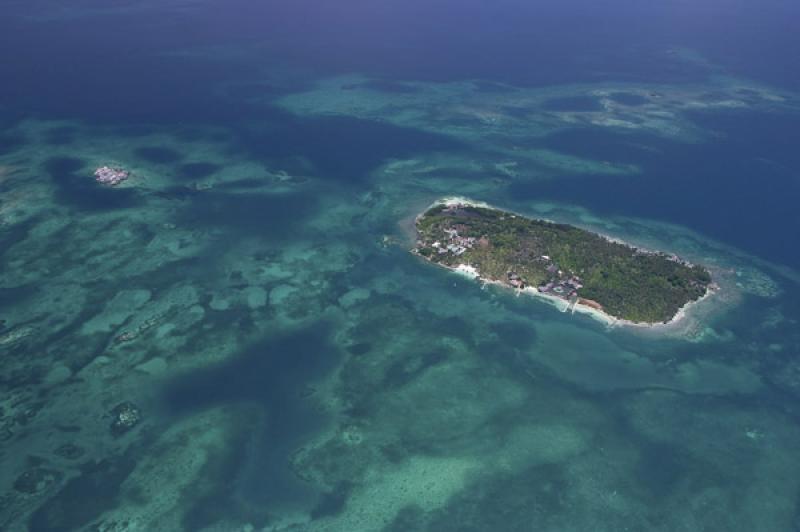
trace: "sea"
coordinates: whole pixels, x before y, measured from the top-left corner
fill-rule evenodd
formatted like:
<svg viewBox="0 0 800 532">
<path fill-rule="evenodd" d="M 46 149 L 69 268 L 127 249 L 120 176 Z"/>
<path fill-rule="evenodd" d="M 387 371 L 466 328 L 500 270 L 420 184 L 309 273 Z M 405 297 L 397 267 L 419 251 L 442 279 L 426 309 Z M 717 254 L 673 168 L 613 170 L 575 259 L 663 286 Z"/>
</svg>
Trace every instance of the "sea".
<svg viewBox="0 0 800 532">
<path fill-rule="evenodd" d="M 800 149 L 800 4 L 792 0 L 593 1 L 447 0 L 262 0 L 2 0 L 0 21 L 0 529 L 9 531 L 404 532 L 800 531 Z M 529 216 L 568 223 L 708 266 L 718 288 L 672 328 L 618 327 L 437 268 L 413 255 L 415 215 L 445 197 L 463 197 Z M 98 185 L 92 173 L 103 165 L 128 172 L 117 186 Z"/>
</svg>

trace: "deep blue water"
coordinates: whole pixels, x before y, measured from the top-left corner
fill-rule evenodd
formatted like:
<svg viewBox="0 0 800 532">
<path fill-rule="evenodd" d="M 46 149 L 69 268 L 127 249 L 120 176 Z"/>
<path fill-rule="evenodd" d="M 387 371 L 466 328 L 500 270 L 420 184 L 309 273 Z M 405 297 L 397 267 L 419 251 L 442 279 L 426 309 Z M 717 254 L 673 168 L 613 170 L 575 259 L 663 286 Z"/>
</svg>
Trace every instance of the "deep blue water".
<svg viewBox="0 0 800 532">
<path fill-rule="evenodd" d="M 456 147 L 454 141 L 350 119 L 295 119 L 235 97 L 220 100 L 222 93 L 248 88 L 259 95 L 287 93 L 326 75 L 355 72 L 386 79 L 383 90 L 397 90 L 390 80 L 453 80 L 478 78 L 524 86 L 587 81 L 677 82 L 702 79 L 707 71 L 670 56 L 670 48 L 690 47 L 732 73 L 790 89 L 800 88 L 800 42 L 786 26 L 800 15 L 798 3 L 779 0 L 757 4 L 722 0 L 692 4 L 650 6 L 626 1 L 600 4 L 580 1 L 557 3 L 478 2 L 382 3 L 351 1 L 333 5 L 307 0 L 289 3 L 233 1 L 223 5 L 209 1 L 181 11 L 155 2 L 123 4 L 131 9 L 103 9 L 105 2 L 86 1 L 66 10 L 57 2 L 11 3 L 0 23 L 0 60 L 9 83 L 0 84 L 0 112 L 7 120 L 34 115 L 113 124 L 122 132 L 146 123 L 225 125 L 240 133 L 241 147 L 250 156 L 290 161 L 301 152 L 317 164 L 329 179 L 358 181 L 385 158 L 403 156 L 424 147 L 432 151 Z M 644 152 L 623 136 L 570 131 L 544 140 L 545 145 L 564 151 L 640 163 L 646 170 L 644 177 L 629 181 L 579 180 L 570 185 L 535 186 L 519 192 L 578 202 L 602 212 L 651 216 L 686 224 L 772 260 L 798 267 L 800 254 L 784 240 L 796 239 L 800 224 L 795 207 L 800 197 L 797 174 L 798 155 L 792 144 L 799 116 L 717 114 L 694 117 L 703 125 L 722 134 L 718 141 L 694 147 L 674 146 L 662 140 L 646 139 L 659 153 Z M 264 70 L 287 70 L 279 86 L 263 87 Z M 256 132 L 239 124 L 261 118 L 273 124 L 267 132 Z M 171 50 L 188 46 L 206 47 L 206 54 L 170 55 Z M 26 139 L 0 137 L 0 151 L 14 150 Z M 54 142 L 70 142 L 69 131 L 55 131 Z M 149 158 L 179 157 L 154 151 Z M 55 15 L 44 21 L 23 17 Z M 219 89 L 230 81 L 240 88 Z"/>
<path fill-rule="evenodd" d="M 0 156 L 20 154 L 36 141 L 4 130 L 27 119 L 74 121 L 45 132 L 44 146 L 74 148 L 74 156 L 49 157 L 36 172 L 52 188 L 57 206 L 86 217 L 112 212 L 130 212 L 151 202 L 164 206 L 171 224 L 222 234 L 209 249 L 131 282 L 158 292 L 182 282 L 215 287 L 223 277 L 232 291 L 245 283 L 239 271 L 215 269 L 214 258 L 243 238 L 280 246 L 303 239 L 303 223 L 315 215 L 329 188 L 349 201 L 372 189 L 371 174 L 388 160 L 475 149 L 451 137 L 382 122 L 343 117 L 298 117 L 262 102 L 310 87 L 319 79 L 342 74 L 363 74 L 370 89 L 404 97 L 415 94 L 408 81 L 476 81 L 486 95 L 516 87 L 607 82 L 680 84 L 708 80 L 709 67 L 683 59 L 680 49 L 693 49 L 721 72 L 792 91 L 800 91 L 800 41 L 793 26 L 800 17 L 800 3 L 784 0 L 751 3 L 733 0 L 657 4 L 631 0 L 544 2 L 456 0 L 258 2 L 242 0 L 177 3 L 159 0 L 119 2 L 42 0 L 5 2 L 0 17 Z M 527 384 L 530 361 L 519 354 L 537 349 L 539 338 L 528 317 L 553 317 L 518 300 L 502 302 L 520 318 L 490 325 L 488 337 L 475 339 L 472 316 L 431 317 L 397 294 L 373 296 L 376 312 L 388 312 L 387 321 L 362 325 L 367 340 L 349 347 L 345 358 L 335 341 L 337 322 L 274 331 L 220 362 L 159 383 L 147 413 L 157 429 L 198 412 L 226 405 L 236 407 L 251 432 L 229 443 L 240 452 L 207 475 L 218 482 L 189 505 L 185 528 L 192 531 L 231 515 L 268 523 L 273 506 L 312 506 L 312 518 L 338 512 L 352 487 L 345 482 L 324 492 L 295 480 L 286 463 L 295 449 L 330 422 L 305 395 L 306 387 L 331 374 L 343 358 L 351 361 L 348 397 L 374 397 L 362 389 L 398 390 L 449 358 L 446 350 L 413 345 L 413 365 L 401 357 L 377 383 L 360 374 L 384 326 L 427 339 L 452 336 Z M 797 148 L 800 114 L 738 111 L 691 114 L 690 119 L 715 136 L 694 145 L 648 135 L 569 128 L 531 142 L 531 146 L 595 160 L 635 164 L 643 171 L 633 176 L 575 175 L 548 181 L 514 182 L 505 193 L 516 200 L 551 200 L 586 207 L 599 216 L 632 216 L 675 223 L 790 269 L 800 270 L 800 152 Z M 190 185 L 224 170 L 220 161 L 152 143 L 130 155 L 175 178 L 173 186 L 161 190 L 100 188 L 84 177 L 91 162 L 83 157 L 79 124 L 96 127 L 123 143 L 163 130 L 180 139 L 226 142 L 230 159 L 256 162 L 297 175 L 312 174 L 318 189 L 298 187 L 281 195 L 261 193 L 259 176 L 246 174 L 201 193 Z M 706 345 L 618 336 L 617 346 L 657 360 L 749 358 L 747 349 L 785 341 L 782 354 L 763 357 L 763 369 L 779 369 L 796 351 L 796 322 L 784 321 L 773 330 L 749 323 L 750 315 L 762 317 L 775 308 L 790 318 L 800 314 L 794 287 L 779 302 L 749 299 L 714 324 L 721 330 L 735 330 L 746 342 L 712 351 Z M 81 466 L 81 473 L 35 512 L 30 523 L 34 531 L 81 527 L 118 502 L 120 484 L 159 435 L 149 432 L 125 455 Z M 467 496 L 464 508 L 519 498 L 521 516 L 529 493 L 546 507 L 569 513 L 557 492 L 568 487 L 557 466 L 545 465 Z M 671 491 L 693 469 L 711 468 L 673 445 L 641 439 L 631 443 L 642 451 L 637 481 L 648 487 L 654 500 Z M 175 359 L 188 356 L 232 329 L 245 339 L 257 326 L 245 310 L 210 312 Z M 371 258 L 335 276 L 320 308 L 337 306 L 337 297 L 360 282 L 394 270 L 402 259 L 390 254 Z M 71 328 L 40 347 L 65 358 L 102 353 L 113 338 L 73 341 Z M 448 454 L 443 443 L 386 444 L 378 451 L 390 461 L 413 451 Z M 89 318 L 119 289 L 109 279 L 89 280 L 94 291 L 83 312 Z M 396 230 L 396 220 L 382 220 L 349 243 L 372 254 L 379 235 Z M 3 317 L 35 292 L 32 284 L 0 289 Z M 545 110 L 597 110 L 596 100 L 572 96 L 548 100 Z M 12 261 L 5 248 L 29 237 L 29 224 L 0 232 L 2 265 Z M 442 296 L 458 297 L 463 287 L 436 271 L 436 288 Z M 633 434 L 612 396 L 589 397 L 614 411 L 625 434 Z M 794 408 L 779 392 L 759 398 L 762 403 L 791 414 Z M 345 410 L 355 419 L 368 418 L 382 405 L 354 403 Z M 150 239 L 149 230 L 131 222 L 131 246 Z M 611 97 L 631 107 L 644 103 L 628 93 Z M 564 385 L 572 394 L 590 396 L 572 384 Z M 198 305 L 208 306 L 209 294 L 201 293 Z M 550 489 L 539 478 L 554 478 Z M 481 291 L 482 304 L 494 296 Z M 98 502 L 84 508 L 86 497 Z M 16 374 L 1 381 L 14 384 Z"/>
<path fill-rule="evenodd" d="M 558 181 L 513 187 L 512 194 L 534 198 L 547 198 L 567 202 L 577 202 L 599 213 L 655 218 L 684 225 L 762 257 L 795 267 L 800 266 L 800 250 L 786 243 L 800 240 L 800 181 L 797 170 L 800 166 L 800 156 L 793 139 L 800 126 L 800 115 L 780 115 L 754 112 L 722 113 L 695 114 L 694 119 L 705 128 L 721 134 L 721 138 L 693 145 L 644 136 L 587 131 L 571 131 L 554 135 L 544 141 L 543 146 L 565 152 L 601 160 L 605 158 L 637 164 L 643 168 L 643 174 L 632 177 L 577 176 L 568 186 Z"/>
<path fill-rule="evenodd" d="M 628 0 L 601 4 L 581 0 L 522 3 L 508 0 L 490 3 L 478 1 L 395 2 L 379 4 L 352 0 L 331 5 L 312 0 L 288 3 L 235 0 L 226 3 L 206 2 L 181 11 L 156 2 L 130 3 L 132 10 L 111 10 L 104 1 L 88 0 L 72 6 L 71 10 L 106 8 L 89 15 L 43 22 L 17 18 L 13 14 L 47 15 L 67 12 L 58 1 L 7 3 L 0 52 L 6 76 L 16 82 L 2 86 L 0 97 L 17 112 L 48 111 L 97 120 L 121 117 L 166 121 L 216 119 L 253 111 L 245 106 L 208 107 L 212 85 L 229 79 L 259 81 L 259 67 L 284 67 L 320 75 L 344 72 L 357 72 L 399 79 L 439 79 L 479 78 L 523 84 L 541 84 L 604 79 L 623 80 L 676 81 L 699 78 L 704 71 L 671 59 L 664 49 L 681 46 L 695 49 L 733 72 L 790 88 L 800 86 L 799 44 L 788 29 L 800 9 L 794 1 L 776 0 L 755 4 L 730 0 L 674 5 L 646 5 Z M 170 56 L 163 53 L 180 46 L 207 46 L 209 56 Z"/>
</svg>

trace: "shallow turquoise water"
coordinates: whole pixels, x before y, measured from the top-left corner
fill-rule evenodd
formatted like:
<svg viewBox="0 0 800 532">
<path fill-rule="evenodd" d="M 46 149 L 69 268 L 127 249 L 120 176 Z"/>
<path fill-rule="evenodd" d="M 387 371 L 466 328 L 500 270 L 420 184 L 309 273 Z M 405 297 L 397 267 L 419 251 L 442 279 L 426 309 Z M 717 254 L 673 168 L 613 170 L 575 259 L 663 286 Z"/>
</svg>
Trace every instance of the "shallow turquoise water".
<svg viewBox="0 0 800 532">
<path fill-rule="evenodd" d="M 214 2 L 143 4 L 117 9 L 88 1 L 72 8 L 18 4 L 0 26 L 16 50 L 13 82 L 4 84 L 0 136 L 0 387 L 0 528 L 11 530 L 503 531 L 508 530 L 795 530 L 799 525 L 800 305 L 797 202 L 799 161 L 791 139 L 800 115 L 799 88 L 764 65 L 731 63 L 715 52 L 722 35 L 675 45 L 676 34 L 641 36 L 619 21 L 620 39 L 639 39 L 641 48 L 621 54 L 605 32 L 588 32 L 548 56 L 533 42 L 560 43 L 558 10 L 544 15 L 536 33 L 512 32 L 532 12 L 502 3 L 496 26 L 449 20 L 450 11 L 435 6 L 355 12 L 271 5 L 221 10 Z M 711 266 L 722 289 L 672 331 L 655 333 L 616 328 L 437 269 L 410 255 L 412 218 L 436 198 L 458 194 L 531 215 L 573 223 L 648 247 L 670 251 Z M 117 164 L 132 172 L 123 186 L 102 189 L 91 179 L 94 167 Z M 127 430 L 113 430 L 115 406 L 134 404 L 139 419 Z M 148 30 L 147 42 L 104 40 L 120 31 L 135 35 Z M 777 3 L 761 13 L 767 25 L 788 6 Z M 60 45 L 70 52 L 71 65 L 53 55 Z M 489 9 L 470 2 L 460 16 Z M 536 73 L 522 68 L 534 57 L 540 60 Z"/>
</svg>

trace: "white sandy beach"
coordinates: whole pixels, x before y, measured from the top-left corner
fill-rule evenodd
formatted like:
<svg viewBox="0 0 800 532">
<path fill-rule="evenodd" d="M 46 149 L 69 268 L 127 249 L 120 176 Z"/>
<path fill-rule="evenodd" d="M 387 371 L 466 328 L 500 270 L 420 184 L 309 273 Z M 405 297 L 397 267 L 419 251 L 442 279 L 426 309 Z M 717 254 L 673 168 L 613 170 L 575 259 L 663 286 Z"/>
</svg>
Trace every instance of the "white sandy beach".
<svg viewBox="0 0 800 532">
<path fill-rule="evenodd" d="M 636 322 L 614 317 L 599 309 L 577 302 L 572 308 L 573 313 L 578 312 L 598 321 L 609 327 L 632 327 L 650 330 L 672 329 L 678 326 L 688 317 L 690 310 L 703 301 L 711 297 L 719 289 L 714 285 L 709 287 L 705 295 L 694 301 L 687 302 L 668 322 L 658 323 Z M 509 286 L 501 282 L 483 278 L 473 266 L 460 264 L 455 268 L 439 265 L 467 277 L 478 280 L 483 283 L 495 285 L 529 295 L 540 299 L 553 305 L 561 311 L 566 312 L 570 309 L 571 303 L 565 299 L 540 292 L 534 287 L 527 287 L 521 290 Z"/>
</svg>

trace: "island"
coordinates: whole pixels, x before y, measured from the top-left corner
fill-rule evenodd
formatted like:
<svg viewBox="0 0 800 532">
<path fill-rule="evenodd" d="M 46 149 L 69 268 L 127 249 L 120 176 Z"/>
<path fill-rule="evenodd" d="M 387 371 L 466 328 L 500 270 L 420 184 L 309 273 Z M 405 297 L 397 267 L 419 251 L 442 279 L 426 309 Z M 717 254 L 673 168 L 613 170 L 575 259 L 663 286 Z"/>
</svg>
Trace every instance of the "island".
<svg viewBox="0 0 800 532">
<path fill-rule="evenodd" d="M 706 296 L 713 287 L 711 274 L 705 267 L 690 263 L 672 254 L 641 249 L 618 240 L 570 225 L 526 217 L 462 199 L 439 200 L 415 219 L 417 242 L 413 252 L 426 260 L 447 268 L 460 271 L 488 282 L 550 298 L 562 303 L 565 310 L 580 310 L 598 315 L 610 322 L 650 325 L 668 323 L 679 317 L 686 306 Z"/>
<path fill-rule="evenodd" d="M 102 185 L 115 186 L 129 178 L 130 173 L 124 169 L 107 166 L 101 166 L 95 170 L 94 175 L 96 181 Z"/>
</svg>

